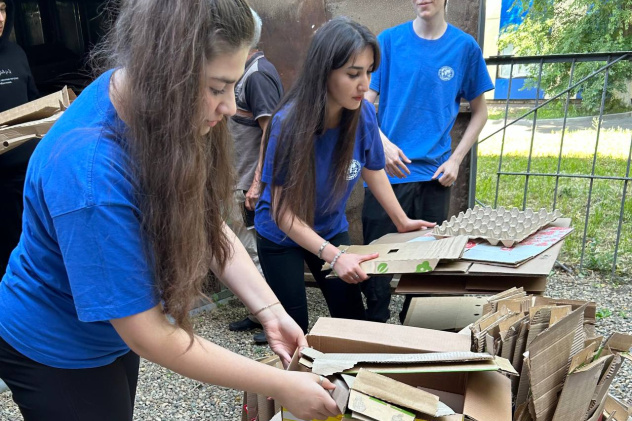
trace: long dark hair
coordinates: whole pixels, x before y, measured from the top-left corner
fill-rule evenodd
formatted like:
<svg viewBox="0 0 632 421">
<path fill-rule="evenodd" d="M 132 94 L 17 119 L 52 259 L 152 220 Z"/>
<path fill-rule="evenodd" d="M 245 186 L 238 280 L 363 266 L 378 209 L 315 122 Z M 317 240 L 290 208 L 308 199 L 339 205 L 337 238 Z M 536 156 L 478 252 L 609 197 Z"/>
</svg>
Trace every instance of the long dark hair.
<svg viewBox="0 0 632 421">
<path fill-rule="evenodd" d="M 316 31 L 310 45 L 301 71 L 294 85 L 283 99 L 277 108 L 277 112 L 283 108 L 285 113 L 278 138 L 274 160 L 273 180 L 283 179 L 283 184 L 277 189 L 272 186 L 271 193 L 273 216 L 278 226 L 283 215 L 288 211 L 311 226 L 314 220 L 316 179 L 315 168 L 315 146 L 316 136 L 324 133 L 327 110 L 327 82 L 331 72 L 344 66 L 349 60 L 369 47 L 373 50 L 375 70 L 379 65 L 380 57 L 379 46 L 375 37 L 368 28 L 345 17 L 338 17 L 329 21 Z M 343 109 L 340 124 L 340 132 L 336 146 L 330 179 L 333 183 L 332 198 L 329 204 L 332 208 L 341 199 L 348 186 L 347 175 L 352 158 L 356 133 L 361 107 L 355 110 Z M 270 132 L 268 128 L 266 142 L 267 147 Z"/>
<path fill-rule="evenodd" d="M 127 129 L 125 135 L 139 185 L 137 196 L 142 214 L 142 224 L 148 239 L 149 256 L 154 265 L 156 284 L 168 311 L 178 325 L 192 335 L 192 328 L 188 313 L 202 289 L 214 262 L 222 271 L 232 252 L 232 246 L 223 229 L 233 188 L 231 142 L 224 119 L 206 135 L 200 135 L 205 64 L 219 55 L 250 47 L 254 33 L 254 23 L 250 9 L 245 0 L 125 0 L 118 3 L 118 19 L 108 35 L 105 43 L 95 50 L 92 61 L 102 70 L 109 68 L 124 69 L 124 89 L 113 85 L 113 93 L 120 104 Z"/>
</svg>

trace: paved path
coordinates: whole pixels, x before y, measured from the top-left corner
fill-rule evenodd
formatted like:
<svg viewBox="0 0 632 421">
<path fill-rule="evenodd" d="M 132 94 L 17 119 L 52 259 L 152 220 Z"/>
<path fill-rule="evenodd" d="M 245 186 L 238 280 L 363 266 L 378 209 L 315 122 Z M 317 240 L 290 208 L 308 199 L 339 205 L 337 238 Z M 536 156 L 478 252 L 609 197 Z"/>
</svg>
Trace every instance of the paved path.
<svg viewBox="0 0 632 421">
<path fill-rule="evenodd" d="M 602 128 L 607 129 L 617 129 L 632 130 L 632 111 L 626 113 L 605 115 L 602 122 Z M 540 133 L 549 133 L 552 131 L 560 131 L 563 126 L 563 119 L 538 119 L 536 129 Z M 576 117 L 572 118 L 568 118 L 566 124 L 567 130 L 579 130 L 592 128 L 593 120 L 598 117 Z M 483 135 L 492 133 L 502 128 L 504 124 L 504 118 L 497 120 L 488 120 L 484 130 Z M 522 120 L 513 124 L 512 127 L 519 128 L 525 131 L 531 131 L 533 122 L 529 120 Z"/>
</svg>

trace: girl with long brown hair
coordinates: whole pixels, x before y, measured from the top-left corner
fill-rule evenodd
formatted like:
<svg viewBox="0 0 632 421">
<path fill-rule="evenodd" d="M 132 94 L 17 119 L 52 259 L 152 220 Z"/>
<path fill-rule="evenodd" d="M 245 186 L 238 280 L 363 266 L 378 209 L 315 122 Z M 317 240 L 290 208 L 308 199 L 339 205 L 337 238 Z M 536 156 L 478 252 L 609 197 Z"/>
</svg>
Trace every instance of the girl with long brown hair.
<svg viewBox="0 0 632 421">
<path fill-rule="evenodd" d="M 231 199 L 230 151 L 225 118 L 235 112 L 233 86 L 242 74 L 254 27 L 251 11 L 244 0 L 123 0 L 116 25 L 100 53 L 110 68 L 85 89 L 39 144 L 31 160 L 26 177 L 24 231 L 0 287 L 0 377 L 8 384 L 25 420 L 132 420 L 140 356 L 193 379 L 273 396 L 302 419 L 326 418 L 337 413 L 336 404 L 324 388 L 334 388 L 328 381 L 312 374 L 282 371 L 244 358 L 194 335 L 188 314 L 211 270 L 235 292 L 263 324 L 273 350 L 287 363 L 297 347 L 307 345 L 302 331 L 282 307 L 224 221 Z"/>
<path fill-rule="evenodd" d="M 353 187 L 361 175 L 401 232 L 416 230 L 433 224 L 408 218 L 397 201 L 383 169 L 385 162 L 374 107 L 362 99 L 369 86 L 370 75 L 380 64 L 379 48 L 375 36 L 365 27 L 344 17 L 338 17 L 324 24 L 314 35 L 304 64 L 295 84 L 282 101 L 272 120 L 268 135 L 262 175 L 264 185 L 256 210 L 255 223 L 260 261 L 266 280 L 288 312 L 306 332 L 308 319 L 303 267 L 307 264 L 323 292 L 332 317 L 366 319 L 359 283 L 369 278 L 359 264 L 378 255 L 345 254 L 336 246 L 349 243 L 348 224 L 345 215 L 345 206 Z M 338 278 L 326 280 L 321 268 L 323 261 L 330 262 Z"/>
</svg>

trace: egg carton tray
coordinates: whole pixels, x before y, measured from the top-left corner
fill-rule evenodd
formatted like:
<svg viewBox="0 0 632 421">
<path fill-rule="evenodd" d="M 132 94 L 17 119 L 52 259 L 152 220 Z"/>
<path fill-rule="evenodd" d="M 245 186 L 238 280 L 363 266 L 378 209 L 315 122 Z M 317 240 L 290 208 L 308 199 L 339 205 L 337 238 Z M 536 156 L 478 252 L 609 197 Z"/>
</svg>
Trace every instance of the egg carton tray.
<svg viewBox="0 0 632 421">
<path fill-rule="evenodd" d="M 501 206 L 496 209 L 476 205 L 465 212 L 460 212 L 458 216 L 453 216 L 433 229 L 432 234 L 435 238 L 444 238 L 459 235 L 465 235 L 472 239 L 484 239 L 494 246 L 501 242 L 504 247 L 512 247 L 539 230 L 562 216 L 560 211 L 548 212 L 544 207 L 538 211 L 528 208 L 521 212 L 518 208 L 505 208 Z"/>
</svg>

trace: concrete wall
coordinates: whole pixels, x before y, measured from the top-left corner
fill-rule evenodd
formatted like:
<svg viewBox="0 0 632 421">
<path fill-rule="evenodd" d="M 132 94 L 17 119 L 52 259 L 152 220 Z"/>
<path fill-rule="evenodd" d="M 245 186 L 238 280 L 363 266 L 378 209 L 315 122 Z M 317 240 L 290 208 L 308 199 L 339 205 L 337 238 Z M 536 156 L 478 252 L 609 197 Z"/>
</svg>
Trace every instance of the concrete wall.
<svg viewBox="0 0 632 421">
<path fill-rule="evenodd" d="M 275 64 L 281 75 L 285 88 L 289 88 L 300 68 L 311 36 L 316 29 L 331 17 L 345 15 L 367 26 L 376 34 L 389 27 L 414 19 L 415 15 L 411 0 L 250 0 L 250 4 L 260 15 L 263 21 L 262 40 L 262 47 L 269 59 Z M 478 27 L 480 0 L 448 0 L 448 21 L 477 38 Z M 363 188 L 359 182 L 348 203 L 347 216 L 349 220 L 352 243 L 362 244 L 361 221 L 360 217 L 363 199 Z M 457 183 L 452 192 L 451 215 L 467 208 L 470 164 L 469 157 L 464 160 Z M 466 108 L 462 107 L 463 111 L 459 116 L 451 134 L 454 148 L 460 140 L 470 117 Z"/>
</svg>

